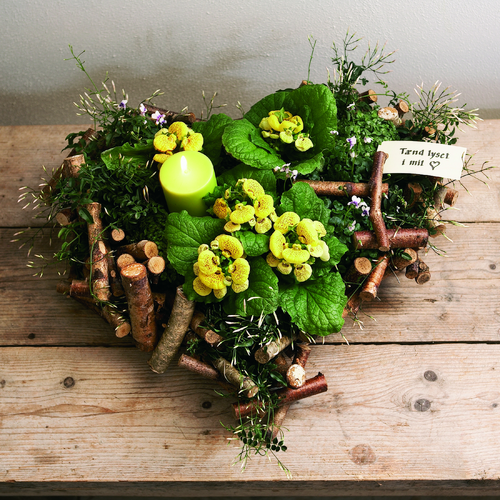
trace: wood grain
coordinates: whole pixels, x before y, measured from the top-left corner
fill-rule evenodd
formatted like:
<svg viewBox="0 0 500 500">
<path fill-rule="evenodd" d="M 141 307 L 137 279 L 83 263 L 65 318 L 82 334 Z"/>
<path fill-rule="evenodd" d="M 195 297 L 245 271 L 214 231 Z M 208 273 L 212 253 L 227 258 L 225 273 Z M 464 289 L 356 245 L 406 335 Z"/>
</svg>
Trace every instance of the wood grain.
<svg viewBox="0 0 500 500">
<path fill-rule="evenodd" d="M 47 269 L 43 279 L 33 277 L 34 270 L 27 268 L 26 248 L 10 242 L 19 228 L 40 227 L 42 220 L 32 220 L 33 210 L 22 210 L 16 199 L 21 185 L 38 186 L 44 164 L 49 171 L 61 165 L 65 136 L 86 126 L 51 126 L 43 127 L 0 127 L 0 200 L 2 204 L 0 226 L 0 495 L 36 494 L 170 496 L 245 495 L 249 487 L 254 495 L 365 495 L 500 495 L 499 437 L 500 383 L 500 174 L 498 169 L 488 172 L 490 187 L 473 178 L 465 181 L 473 196 L 462 190 L 452 218 L 467 223 L 465 228 L 450 226 L 447 233 L 452 242 L 440 237 L 432 241 L 446 254 L 445 258 L 431 252 L 422 257 L 431 268 L 432 281 L 422 286 L 401 276 L 384 279 L 377 301 L 362 306 L 363 330 L 348 320 L 341 333 L 325 338 L 325 345 L 315 345 L 308 362 L 308 376 L 323 371 L 329 384 L 328 392 L 293 404 L 286 418 L 288 450 L 281 458 L 294 474 L 291 481 L 264 457 L 253 457 L 244 474 L 230 465 L 240 449 L 220 423 L 233 424 L 229 400 L 217 396 L 211 383 L 173 366 L 163 375 L 154 374 L 147 365 L 148 354 L 134 348 L 130 339 L 117 339 L 104 320 L 54 290 L 59 277 L 56 269 Z M 461 135 L 460 144 L 475 154 L 475 165 L 500 163 L 500 120 L 489 120 Z M 50 256 L 55 250 L 46 237 L 31 253 Z"/>
<path fill-rule="evenodd" d="M 220 422 L 231 423 L 228 399 L 218 397 L 209 383 L 175 367 L 163 375 L 153 374 L 145 364 L 145 353 L 134 349 L 72 348 L 18 348 L 0 349 L 1 382 L 0 475 L 3 481 L 36 481 L 41 484 L 49 481 L 104 482 L 120 481 L 143 482 L 146 493 L 148 483 L 157 481 L 194 482 L 227 481 L 237 483 L 250 477 L 253 482 L 274 481 L 287 492 L 295 486 L 262 456 L 252 458 L 243 477 L 237 467 L 230 467 L 239 447 L 226 445 L 230 434 L 221 427 Z M 500 345 L 458 345 L 383 346 L 315 346 L 309 359 L 308 373 L 324 372 L 329 384 L 328 392 L 294 404 L 288 414 L 286 439 L 289 449 L 281 458 L 298 481 L 327 481 L 332 488 L 344 481 L 455 481 L 482 479 L 491 480 L 499 478 L 500 428 L 497 424 L 500 407 Z"/>
</svg>

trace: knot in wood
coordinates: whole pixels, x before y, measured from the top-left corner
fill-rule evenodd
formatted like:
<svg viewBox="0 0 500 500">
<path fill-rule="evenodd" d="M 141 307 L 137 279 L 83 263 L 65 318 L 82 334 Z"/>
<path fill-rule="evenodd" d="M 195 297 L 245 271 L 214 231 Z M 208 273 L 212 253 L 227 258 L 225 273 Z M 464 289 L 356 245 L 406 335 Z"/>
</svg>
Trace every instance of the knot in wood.
<svg viewBox="0 0 500 500">
<path fill-rule="evenodd" d="M 415 402 L 414 407 L 417 411 L 424 412 L 429 410 L 431 406 L 431 402 L 429 400 L 425 399 L 419 399 Z"/>
<path fill-rule="evenodd" d="M 73 378 L 71 377 L 66 377 L 63 382 L 63 384 L 65 388 L 72 388 L 75 384 L 75 382 Z"/>
<path fill-rule="evenodd" d="M 437 376 L 435 372 L 431 370 L 427 370 L 424 374 L 424 378 L 429 381 L 433 382 L 437 380 L 438 377 Z"/>
</svg>

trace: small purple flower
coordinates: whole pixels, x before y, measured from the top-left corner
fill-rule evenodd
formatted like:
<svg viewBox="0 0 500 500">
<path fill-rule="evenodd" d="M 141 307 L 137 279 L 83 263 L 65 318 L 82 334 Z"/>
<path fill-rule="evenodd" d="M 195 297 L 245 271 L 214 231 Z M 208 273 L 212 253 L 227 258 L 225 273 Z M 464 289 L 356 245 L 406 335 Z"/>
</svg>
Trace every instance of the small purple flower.
<svg viewBox="0 0 500 500">
<path fill-rule="evenodd" d="M 355 230 L 356 222 L 354 221 L 348 226 L 348 230 L 352 232 L 353 231 Z"/>
<path fill-rule="evenodd" d="M 363 208 L 362 212 L 362 216 L 365 217 L 369 216 L 370 212 L 370 207 L 365 204 L 365 206 Z"/>
<path fill-rule="evenodd" d="M 156 111 L 150 116 L 156 121 L 156 125 L 159 125 L 164 123 L 165 121 L 165 115 L 161 114 L 160 112 Z"/>
<path fill-rule="evenodd" d="M 368 144 L 372 142 L 374 140 L 370 137 L 365 137 L 364 140 L 364 142 Z"/>
<path fill-rule="evenodd" d="M 143 103 L 142 102 L 139 106 L 140 115 L 143 116 L 145 116 L 147 111 L 147 109 Z"/>
<path fill-rule="evenodd" d="M 348 138 L 346 140 L 349 144 L 351 149 L 353 148 L 357 141 L 355 136 Z"/>
<path fill-rule="evenodd" d="M 126 109 L 128 100 L 126 99 L 125 99 L 121 101 L 118 106 L 119 108 L 124 110 Z"/>
<path fill-rule="evenodd" d="M 360 205 L 360 203 L 365 203 L 360 201 L 362 200 L 358 197 L 354 195 L 353 194 L 351 201 L 347 203 L 349 204 L 347 205 L 354 205 L 355 208 L 358 208 Z"/>
</svg>

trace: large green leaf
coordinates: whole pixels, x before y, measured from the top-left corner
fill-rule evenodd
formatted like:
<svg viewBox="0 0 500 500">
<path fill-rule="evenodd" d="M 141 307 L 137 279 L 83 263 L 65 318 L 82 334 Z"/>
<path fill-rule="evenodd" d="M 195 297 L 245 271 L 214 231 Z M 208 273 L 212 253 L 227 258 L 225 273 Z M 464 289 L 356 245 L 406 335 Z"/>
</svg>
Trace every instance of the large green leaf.
<svg viewBox="0 0 500 500">
<path fill-rule="evenodd" d="M 325 336 L 340 331 L 344 323 L 342 313 L 347 301 L 345 294 L 345 285 L 339 273 L 330 273 L 317 280 L 309 280 L 297 285 L 286 285 L 280 288 L 280 297 L 279 304 L 290 316 L 292 321 L 303 330 L 311 335 Z"/>
<path fill-rule="evenodd" d="M 166 227 L 166 237 L 168 242 L 167 253 L 168 258 L 175 270 L 181 275 L 185 275 L 192 270 L 192 267 L 198 256 L 198 247 L 202 244 L 209 244 L 215 237 L 224 232 L 223 229 L 225 221 L 208 217 L 193 217 L 184 210 L 182 212 L 169 214 Z"/>
<path fill-rule="evenodd" d="M 271 169 L 282 166 L 284 162 L 281 158 L 266 142 L 262 137 L 260 133 L 260 129 L 245 119 L 235 121 L 227 126 L 222 137 L 222 141 L 225 148 L 233 157 L 242 162 L 255 168 L 262 169 Z"/>
<path fill-rule="evenodd" d="M 302 182 L 298 182 L 293 185 L 291 189 L 282 194 L 279 210 L 281 213 L 289 211 L 295 212 L 302 218 L 307 218 L 320 221 L 326 227 L 329 220 L 329 211 L 325 206 L 324 202 L 317 196 L 313 189 L 309 184 Z"/>
</svg>

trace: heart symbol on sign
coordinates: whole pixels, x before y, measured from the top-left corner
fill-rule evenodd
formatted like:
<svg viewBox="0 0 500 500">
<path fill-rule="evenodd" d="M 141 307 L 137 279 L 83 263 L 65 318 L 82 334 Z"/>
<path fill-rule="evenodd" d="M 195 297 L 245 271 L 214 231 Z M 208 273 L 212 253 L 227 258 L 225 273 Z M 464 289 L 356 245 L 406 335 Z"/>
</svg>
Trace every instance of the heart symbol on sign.
<svg viewBox="0 0 500 500">
<path fill-rule="evenodd" d="M 430 161 L 430 165 L 432 169 L 433 170 L 439 166 L 440 165 L 440 161 Z"/>
</svg>

